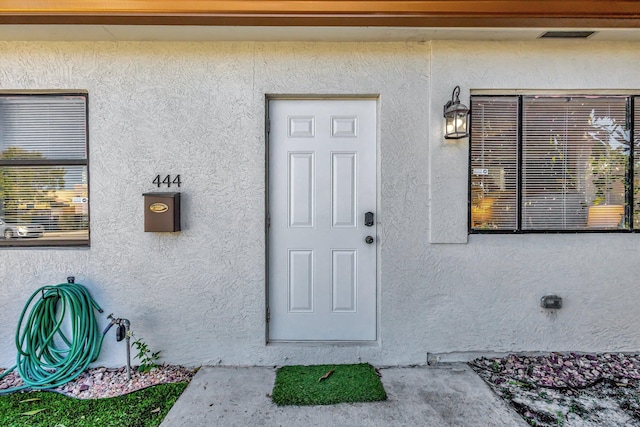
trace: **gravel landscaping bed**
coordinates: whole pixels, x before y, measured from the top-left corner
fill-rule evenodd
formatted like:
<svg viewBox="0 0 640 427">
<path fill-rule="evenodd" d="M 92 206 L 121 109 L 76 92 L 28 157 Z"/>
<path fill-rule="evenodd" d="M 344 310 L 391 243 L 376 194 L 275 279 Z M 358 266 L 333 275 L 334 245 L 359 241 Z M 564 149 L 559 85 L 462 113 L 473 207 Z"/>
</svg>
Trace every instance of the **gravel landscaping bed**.
<svg viewBox="0 0 640 427">
<path fill-rule="evenodd" d="M 489 385 L 495 393 L 507 401 L 531 426 L 554 426 L 640 426 L 640 355 L 607 353 L 603 354 L 552 353 L 547 355 L 533 356 L 512 355 L 502 358 L 482 358 L 471 361 L 470 365 Z"/>
<path fill-rule="evenodd" d="M 149 372 L 139 373 L 135 367 L 131 367 L 131 380 L 127 379 L 126 367 L 118 368 L 107 368 L 101 367 L 88 369 L 74 380 L 52 390 L 73 397 L 81 399 L 91 399 L 112 397 L 129 393 L 158 384 L 182 382 L 189 382 L 197 370 L 175 365 L 160 365 Z M 22 386 L 23 382 L 15 371 L 0 380 L 0 390 L 10 388 Z M 0 375 L 7 369 L 0 368 Z"/>
</svg>

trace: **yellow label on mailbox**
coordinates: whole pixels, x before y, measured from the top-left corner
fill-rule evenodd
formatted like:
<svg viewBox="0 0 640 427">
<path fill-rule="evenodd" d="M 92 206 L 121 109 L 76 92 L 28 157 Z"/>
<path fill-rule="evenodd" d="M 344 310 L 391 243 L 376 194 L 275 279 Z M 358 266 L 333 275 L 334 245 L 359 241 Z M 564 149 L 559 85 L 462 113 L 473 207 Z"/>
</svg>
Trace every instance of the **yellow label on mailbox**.
<svg viewBox="0 0 640 427">
<path fill-rule="evenodd" d="M 149 208 L 150 210 L 155 213 L 161 213 L 165 212 L 169 209 L 168 205 L 167 205 L 163 203 L 154 203 L 149 206 Z"/>
</svg>

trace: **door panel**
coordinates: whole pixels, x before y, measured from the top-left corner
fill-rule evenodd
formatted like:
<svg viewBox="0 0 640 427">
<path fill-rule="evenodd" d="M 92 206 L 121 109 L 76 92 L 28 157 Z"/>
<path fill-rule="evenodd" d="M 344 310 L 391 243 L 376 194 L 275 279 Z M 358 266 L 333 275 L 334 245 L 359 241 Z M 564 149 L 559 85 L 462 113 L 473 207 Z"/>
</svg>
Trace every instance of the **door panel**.
<svg viewBox="0 0 640 427">
<path fill-rule="evenodd" d="M 333 153 L 331 166 L 332 170 L 332 223 L 334 227 L 356 227 L 356 209 L 357 205 L 356 184 L 356 153 Z"/>
<path fill-rule="evenodd" d="M 289 250 L 289 275 L 288 279 L 289 287 L 289 312 L 293 313 L 296 312 L 313 312 L 313 277 L 314 251 L 310 250 Z"/>
<path fill-rule="evenodd" d="M 288 209 L 290 221 L 290 227 L 313 227 L 315 209 L 314 205 L 315 199 L 315 164 L 314 153 L 306 153 L 294 152 L 289 154 L 289 163 L 288 168 L 289 172 L 288 191 Z"/>
<path fill-rule="evenodd" d="M 314 340 L 331 341 L 376 340 L 376 226 L 364 227 L 365 212 L 376 212 L 376 100 L 271 100 L 269 104 L 270 131 L 269 136 L 269 205 L 270 227 L 268 231 L 269 259 L 269 339 L 274 340 L 297 341 Z M 373 243 L 365 243 L 366 236 L 372 236 Z"/>
</svg>

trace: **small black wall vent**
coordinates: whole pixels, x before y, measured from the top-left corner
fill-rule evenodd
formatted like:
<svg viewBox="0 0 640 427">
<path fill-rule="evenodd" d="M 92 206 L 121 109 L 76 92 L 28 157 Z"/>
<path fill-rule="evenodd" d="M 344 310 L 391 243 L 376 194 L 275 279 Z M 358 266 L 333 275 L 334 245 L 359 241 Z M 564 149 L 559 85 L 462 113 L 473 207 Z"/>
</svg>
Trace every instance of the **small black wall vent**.
<svg viewBox="0 0 640 427">
<path fill-rule="evenodd" d="M 595 31 L 548 31 L 541 34 L 539 38 L 543 38 L 566 39 L 584 39 L 588 38 L 594 34 L 595 34 Z"/>
</svg>

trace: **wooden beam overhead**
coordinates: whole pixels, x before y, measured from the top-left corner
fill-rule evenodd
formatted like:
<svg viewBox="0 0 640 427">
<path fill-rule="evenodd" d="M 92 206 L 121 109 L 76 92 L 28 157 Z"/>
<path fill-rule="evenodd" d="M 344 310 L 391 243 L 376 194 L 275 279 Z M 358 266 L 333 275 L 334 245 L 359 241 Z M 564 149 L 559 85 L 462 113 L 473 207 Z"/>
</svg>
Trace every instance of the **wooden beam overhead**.
<svg viewBox="0 0 640 427">
<path fill-rule="evenodd" d="M 0 24 L 83 24 L 116 25 L 202 25 L 327 26 L 391 26 L 414 27 L 507 27 L 640 28 L 640 0 L 497 0 L 403 1 L 325 0 L 316 1 L 304 0 L 234 0 L 224 1 L 202 0 L 0 0 Z"/>
</svg>

